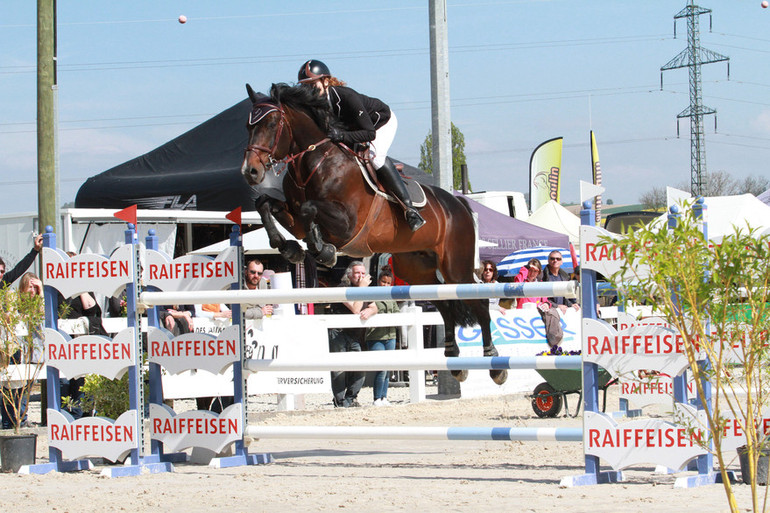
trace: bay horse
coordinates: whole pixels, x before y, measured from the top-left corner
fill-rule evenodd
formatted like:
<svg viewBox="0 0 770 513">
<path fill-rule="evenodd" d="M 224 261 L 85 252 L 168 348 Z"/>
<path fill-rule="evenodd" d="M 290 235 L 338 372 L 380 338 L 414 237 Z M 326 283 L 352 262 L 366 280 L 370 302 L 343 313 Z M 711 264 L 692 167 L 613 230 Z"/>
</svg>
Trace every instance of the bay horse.
<svg viewBox="0 0 770 513">
<path fill-rule="evenodd" d="M 269 173 L 284 173 L 281 183 L 286 202 L 273 199 L 257 200 L 257 207 L 268 234 L 271 246 L 291 262 L 303 261 L 303 251 L 296 241 L 286 241 L 275 225 L 275 218 L 297 238 L 305 241 L 310 255 L 324 265 L 334 265 L 337 250 L 352 257 L 364 257 L 377 253 L 391 253 L 394 273 L 410 284 L 474 283 L 475 230 L 471 209 L 465 200 L 437 187 L 424 187 L 427 202 L 420 213 L 427 222 L 419 231 L 412 232 L 399 205 L 388 201 L 368 186 L 353 151 L 332 142 L 325 136 L 333 122 L 328 101 L 309 87 L 272 84 L 270 97 L 259 95 L 246 85 L 253 107 L 247 127 L 249 135 L 241 172 L 252 187 L 261 184 Z M 497 356 L 497 351 L 492 342 L 488 299 L 438 301 L 434 303 L 445 324 L 445 356 L 459 356 L 459 348 L 455 340 L 455 327 L 480 325 L 484 356 Z M 490 375 L 497 384 L 503 384 L 508 376 L 506 370 L 490 370 Z M 468 371 L 451 371 L 458 381 L 466 379 Z"/>
</svg>

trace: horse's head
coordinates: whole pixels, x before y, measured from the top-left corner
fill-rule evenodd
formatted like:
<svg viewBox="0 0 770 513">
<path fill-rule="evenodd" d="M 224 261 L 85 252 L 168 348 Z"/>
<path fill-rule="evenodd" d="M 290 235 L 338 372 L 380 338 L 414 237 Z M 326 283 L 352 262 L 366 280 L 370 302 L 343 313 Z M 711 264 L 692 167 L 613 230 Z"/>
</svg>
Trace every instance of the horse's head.
<svg viewBox="0 0 770 513">
<path fill-rule="evenodd" d="M 251 86 L 247 84 L 246 88 L 253 105 L 249 118 L 247 128 L 249 133 L 248 144 L 241 170 L 247 182 L 251 185 L 256 185 L 262 182 L 267 171 L 271 169 L 274 164 L 285 156 L 289 150 L 290 129 L 287 123 L 286 115 L 280 103 L 269 97 L 255 93 Z"/>
</svg>

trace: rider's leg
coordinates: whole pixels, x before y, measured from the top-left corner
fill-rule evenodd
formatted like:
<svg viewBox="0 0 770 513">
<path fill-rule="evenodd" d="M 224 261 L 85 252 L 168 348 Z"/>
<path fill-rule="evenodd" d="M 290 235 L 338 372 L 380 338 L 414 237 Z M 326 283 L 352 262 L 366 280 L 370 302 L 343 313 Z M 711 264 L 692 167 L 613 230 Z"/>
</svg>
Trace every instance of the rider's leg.
<svg viewBox="0 0 770 513">
<path fill-rule="evenodd" d="M 385 159 L 385 163 L 376 171 L 378 179 L 388 192 L 392 194 L 404 207 L 406 219 L 412 231 L 416 231 L 425 224 L 425 220 L 421 216 L 414 207 L 406 189 L 404 182 L 390 159 Z"/>
</svg>

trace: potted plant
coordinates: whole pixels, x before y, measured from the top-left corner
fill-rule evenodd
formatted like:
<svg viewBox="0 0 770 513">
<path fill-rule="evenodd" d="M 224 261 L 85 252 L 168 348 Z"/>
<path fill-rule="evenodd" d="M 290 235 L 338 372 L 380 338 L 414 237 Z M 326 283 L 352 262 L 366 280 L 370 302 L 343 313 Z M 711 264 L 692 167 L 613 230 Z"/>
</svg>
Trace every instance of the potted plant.
<svg viewBox="0 0 770 513">
<path fill-rule="evenodd" d="M 3 419 L 4 429 L 13 428 L 13 434 L 0 434 L 0 462 L 2 470 L 16 472 L 22 464 L 34 464 L 35 454 L 36 434 L 32 433 L 21 434 L 21 430 L 26 420 L 31 391 L 43 365 L 44 360 L 42 351 L 43 345 L 41 337 L 44 314 L 43 306 L 42 283 L 33 273 L 28 273 L 21 277 L 18 291 L 6 286 L 0 287 L 0 393 L 2 401 Z"/>
<path fill-rule="evenodd" d="M 738 446 L 737 451 L 741 472 L 742 481 L 746 484 L 750 485 L 754 483 L 765 487 L 768 483 L 768 469 L 770 462 L 770 440 L 764 440 L 754 452 L 753 457 L 754 459 L 752 464 L 752 454 L 747 445 Z M 752 472 L 755 477 L 752 479 Z"/>
</svg>

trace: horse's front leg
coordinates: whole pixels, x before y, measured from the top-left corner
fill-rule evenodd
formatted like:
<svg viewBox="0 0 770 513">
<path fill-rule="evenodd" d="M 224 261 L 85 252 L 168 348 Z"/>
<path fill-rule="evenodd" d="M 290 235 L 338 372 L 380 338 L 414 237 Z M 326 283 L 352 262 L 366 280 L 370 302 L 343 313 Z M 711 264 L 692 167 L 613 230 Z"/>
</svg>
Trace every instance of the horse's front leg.
<svg viewBox="0 0 770 513">
<path fill-rule="evenodd" d="M 306 235 L 304 239 L 307 245 L 308 251 L 315 259 L 319 263 L 328 267 L 333 267 L 336 262 L 336 248 L 334 245 L 324 242 L 318 223 L 316 221 L 318 214 L 318 208 L 313 202 L 309 201 L 302 204 L 300 208 L 300 215 Z"/>
<path fill-rule="evenodd" d="M 272 200 L 263 196 L 257 200 L 256 207 L 268 235 L 270 246 L 275 249 L 278 249 L 282 256 L 291 263 L 299 263 L 304 261 L 304 252 L 298 242 L 294 240 L 287 241 L 279 231 L 275 222 L 272 212 L 275 207 Z"/>
</svg>

